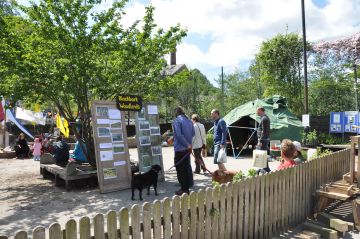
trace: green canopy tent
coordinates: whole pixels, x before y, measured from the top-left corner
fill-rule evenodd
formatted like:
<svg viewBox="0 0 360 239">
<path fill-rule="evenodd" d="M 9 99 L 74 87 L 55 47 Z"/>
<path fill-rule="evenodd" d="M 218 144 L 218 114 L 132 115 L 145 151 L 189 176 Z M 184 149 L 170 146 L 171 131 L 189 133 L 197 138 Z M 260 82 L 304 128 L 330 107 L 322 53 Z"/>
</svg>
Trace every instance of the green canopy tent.
<svg viewBox="0 0 360 239">
<path fill-rule="evenodd" d="M 260 121 L 260 117 L 256 116 L 256 109 L 261 106 L 265 108 L 265 112 L 270 119 L 271 140 L 281 140 L 286 138 L 299 141 L 301 140 L 301 132 L 303 129 L 302 123 L 295 115 L 291 113 L 287 107 L 287 99 L 278 95 L 274 95 L 273 97 L 264 99 L 259 99 L 252 101 L 246 103 L 233 109 L 225 116 L 223 118 L 229 127 L 229 135 L 235 149 L 241 149 L 252 134 L 254 129 Z M 254 139 L 257 137 L 252 137 L 247 144 L 252 145 L 257 144 Z"/>
</svg>

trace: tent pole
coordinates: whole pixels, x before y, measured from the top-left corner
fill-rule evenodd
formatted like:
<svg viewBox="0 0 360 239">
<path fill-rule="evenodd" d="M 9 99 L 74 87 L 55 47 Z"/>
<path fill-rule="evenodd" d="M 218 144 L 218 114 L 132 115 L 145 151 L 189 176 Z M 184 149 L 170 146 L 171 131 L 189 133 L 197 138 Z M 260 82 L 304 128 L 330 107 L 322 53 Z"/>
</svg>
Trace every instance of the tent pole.
<svg viewBox="0 0 360 239">
<path fill-rule="evenodd" d="M 228 126 L 227 129 L 229 136 L 232 149 L 234 158 L 236 158 L 235 152 L 232 139 L 229 128 Z"/>
<path fill-rule="evenodd" d="M 244 148 L 248 143 L 256 131 L 255 129 L 253 132 L 246 142 L 243 146 L 239 153 L 238 154 L 235 158 L 237 159 L 244 149 Z"/>
</svg>

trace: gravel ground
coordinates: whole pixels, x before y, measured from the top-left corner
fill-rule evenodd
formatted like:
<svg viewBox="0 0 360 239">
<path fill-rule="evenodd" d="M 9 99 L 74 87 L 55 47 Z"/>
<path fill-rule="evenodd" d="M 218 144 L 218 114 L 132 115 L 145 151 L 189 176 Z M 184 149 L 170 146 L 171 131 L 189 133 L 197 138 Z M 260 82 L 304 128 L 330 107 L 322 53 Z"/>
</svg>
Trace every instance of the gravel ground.
<svg viewBox="0 0 360 239">
<path fill-rule="evenodd" d="M 76 188 L 68 192 L 62 187 L 55 187 L 53 180 L 43 179 L 39 171 L 39 162 L 35 162 L 31 160 L 0 159 L 0 235 L 13 236 L 18 230 L 25 230 L 29 232 L 37 226 L 43 226 L 47 227 L 53 223 L 58 222 L 63 227 L 66 221 L 72 218 L 76 220 L 84 216 L 92 217 L 98 213 L 105 213 L 110 210 L 119 210 L 123 207 L 130 207 L 134 204 L 140 204 L 173 196 L 178 187 L 175 171 L 167 172 L 165 176 L 165 182 L 161 182 L 158 187 L 159 195 L 155 197 L 153 190 L 149 196 L 144 193 L 144 201 L 131 201 L 131 189 L 105 194 L 100 194 L 98 188 L 93 186 L 89 187 Z M 226 165 L 228 169 L 246 171 L 252 167 L 252 160 L 248 157 L 237 159 L 229 157 Z M 197 190 L 211 185 L 211 177 L 208 175 L 198 175 L 194 174 L 195 187 L 191 190 Z M 163 148 L 164 164 L 165 171 L 173 165 L 173 147 Z M 212 158 L 206 157 L 205 162 L 210 171 L 214 171 L 217 167 L 212 162 Z M 137 159 L 137 149 L 130 149 L 130 159 Z M 271 162 L 269 166 L 273 169 L 277 167 L 278 162 Z M 193 170 L 195 166 L 193 162 Z"/>
</svg>

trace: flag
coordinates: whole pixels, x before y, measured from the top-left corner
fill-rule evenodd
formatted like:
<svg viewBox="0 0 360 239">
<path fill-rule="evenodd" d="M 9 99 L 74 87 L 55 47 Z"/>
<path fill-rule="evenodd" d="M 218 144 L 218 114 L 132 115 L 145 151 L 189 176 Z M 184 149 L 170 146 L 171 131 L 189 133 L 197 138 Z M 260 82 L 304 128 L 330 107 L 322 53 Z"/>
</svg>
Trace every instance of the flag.
<svg viewBox="0 0 360 239">
<path fill-rule="evenodd" d="M 67 121 L 67 120 L 62 121 L 59 112 L 56 116 L 56 127 L 59 128 L 60 132 L 66 137 L 69 137 L 69 125 Z"/>
</svg>

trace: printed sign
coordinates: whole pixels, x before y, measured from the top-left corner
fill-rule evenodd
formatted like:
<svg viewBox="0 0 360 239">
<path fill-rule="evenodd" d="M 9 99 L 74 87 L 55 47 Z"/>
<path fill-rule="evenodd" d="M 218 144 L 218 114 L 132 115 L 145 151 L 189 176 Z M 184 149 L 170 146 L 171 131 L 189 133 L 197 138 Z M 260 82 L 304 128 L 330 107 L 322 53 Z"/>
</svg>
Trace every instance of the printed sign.
<svg viewBox="0 0 360 239">
<path fill-rule="evenodd" d="M 344 131 L 344 112 L 331 112 L 330 115 L 330 130 L 329 128 L 330 133 L 343 133 Z"/>
<path fill-rule="evenodd" d="M 358 120 L 359 114 L 357 111 L 345 111 L 344 114 L 344 132 L 348 132 L 357 133 L 358 130 L 359 129 L 352 126 L 358 126 L 359 124 Z"/>
<path fill-rule="evenodd" d="M 118 95 L 120 96 L 116 97 L 116 102 L 117 108 L 121 111 L 141 111 L 142 107 L 142 98 L 138 96 L 130 95 Z"/>
</svg>

